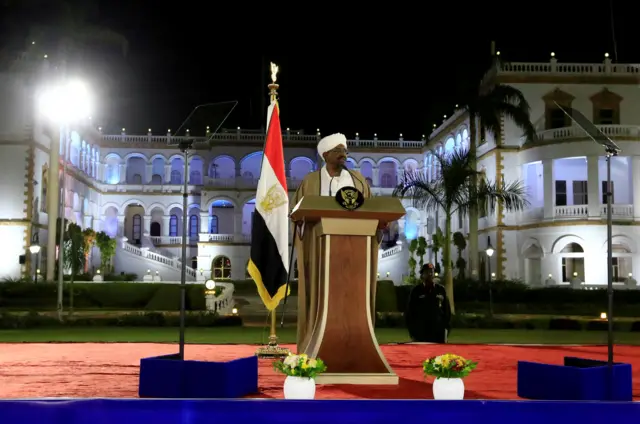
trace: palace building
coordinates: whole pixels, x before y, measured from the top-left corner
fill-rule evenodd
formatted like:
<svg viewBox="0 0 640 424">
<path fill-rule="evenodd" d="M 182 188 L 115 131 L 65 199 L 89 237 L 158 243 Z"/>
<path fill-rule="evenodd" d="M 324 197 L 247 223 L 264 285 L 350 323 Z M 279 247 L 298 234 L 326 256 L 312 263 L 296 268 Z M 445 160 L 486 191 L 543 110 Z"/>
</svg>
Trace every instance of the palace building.
<svg viewBox="0 0 640 424">
<path fill-rule="evenodd" d="M 51 134 L 35 111 L 33 89 L 18 75 L 0 75 L 0 85 L 4 99 L 0 121 L 0 158 L 2 201 L 0 205 L 0 278 L 17 278 L 35 273 L 36 263 L 28 247 L 36 242 L 42 246 L 37 267 L 46 270 L 49 201 L 48 194 L 57 187 L 49 181 L 51 139 L 61 134 L 60 158 L 68 158 L 62 198 L 67 220 L 104 232 L 117 239 L 115 267 L 117 273 L 157 273 L 166 281 L 179 281 L 182 236 L 186 236 L 188 249 L 187 279 L 198 282 L 210 278 L 238 280 L 246 278 L 255 195 L 265 134 L 243 129 L 225 130 L 217 134 L 192 134 L 182 137 L 153 133 L 132 136 L 123 128 L 120 134 L 107 134 L 87 122 Z M 521 180 L 526 184 L 531 205 L 524 212 L 509 213 L 499 209 L 495 214 L 482 216 L 479 223 L 479 276 L 488 276 L 489 268 L 496 278 L 520 279 L 532 285 L 555 284 L 606 285 L 606 199 L 602 198 L 607 169 L 603 149 L 564 116 L 554 102 L 578 109 L 621 147 L 621 155 L 612 159 L 614 280 L 624 286 L 639 263 L 640 219 L 640 115 L 634 112 L 640 107 L 639 68 L 635 65 L 612 64 L 608 57 L 600 64 L 560 64 L 554 56 L 548 63 L 508 63 L 495 70 L 496 80 L 520 89 L 531 105 L 531 118 L 539 132 L 536 143 L 525 143 L 512 123 L 505 119 L 501 138 L 478 137 L 478 165 L 488 179 Z M 430 151 L 469 147 L 469 116 L 460 108 L 423 140 L 379 140 L 374 134 L 364 137 L 349 133 L 349 167 L 361 171 L 377 196 L 389 196 L 405 170 L 418 170 L 431 179 L 438 174 Z M 443 226 L 445 218 L 429 216 L 406 201 L 407 215 L 387 231 L 380 250 L 379 275 L 400 284 L 408 272 L 408 241 L 424 235 L 429 242 L 436 224 Z M 293 193 L 304 176 L 321 165 L 315 149 L 321 136 L 283 128 L 288 189 Z M 183 186 L 186 177 L 188 192 L 187 232 L 183 234 Z M 195 144 L 186 161 L 176 145 L 187 138 Z M 452 230 L 468 234 L 467 218 L 455 217 Z M 91 269 L 99 267 L 99 252 L 93 251 Z M 490 259 L 483 253 L 490 242 L 496 252 Z"/>
</svg>

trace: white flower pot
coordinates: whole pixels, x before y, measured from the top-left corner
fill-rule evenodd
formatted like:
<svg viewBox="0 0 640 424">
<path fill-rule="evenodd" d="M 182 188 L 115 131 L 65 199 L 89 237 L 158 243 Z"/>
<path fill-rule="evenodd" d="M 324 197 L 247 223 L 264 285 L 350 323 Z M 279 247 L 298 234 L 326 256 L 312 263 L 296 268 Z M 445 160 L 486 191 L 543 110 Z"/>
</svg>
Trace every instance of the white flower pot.
<svg viewBox="0 0 640 424">
<path fill-rule="evenodd" d="M 462 378 L 436 378 L 433 384 L 433 391 L 434 399 L 439 400 L 462 400 L 464 397 L 465 387 Z"/>
<path fill-rule="evenodd" d="M 285 399 L 300 400 L 311 400 L 315 398 L 316 385 L 315 380 L 311 378 L 292 376 L 287 376 L 284 383 L 284 395 Z"/>
</svg>

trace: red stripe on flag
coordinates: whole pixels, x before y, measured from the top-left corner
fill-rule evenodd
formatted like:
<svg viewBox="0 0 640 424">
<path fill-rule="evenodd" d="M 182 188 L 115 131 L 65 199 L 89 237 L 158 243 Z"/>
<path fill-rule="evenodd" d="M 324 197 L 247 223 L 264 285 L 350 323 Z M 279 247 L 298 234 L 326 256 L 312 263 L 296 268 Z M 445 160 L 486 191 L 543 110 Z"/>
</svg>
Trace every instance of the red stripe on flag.
<svg viewBox="0 0 640 424">
<path fill-rule="evenodd" d="M 287 187 L 284 161 L 283 144 L 279 114 L 279 106 L 276 104 L 273 109 L 270 120 L 267 135 L 264 153 L 270 164 L 277 178 L 281 184 L 285 192 L 287 192 Z"/>
</svg>

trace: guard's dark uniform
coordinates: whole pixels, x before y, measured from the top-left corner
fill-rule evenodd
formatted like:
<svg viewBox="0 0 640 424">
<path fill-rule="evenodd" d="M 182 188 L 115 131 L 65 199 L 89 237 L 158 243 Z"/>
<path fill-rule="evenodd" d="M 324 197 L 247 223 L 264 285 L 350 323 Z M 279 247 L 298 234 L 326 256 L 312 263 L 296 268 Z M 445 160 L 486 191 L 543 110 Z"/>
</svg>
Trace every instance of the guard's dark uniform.
<svg viewBox="0 0 640 424">
<path fill-rule="evenodd" d="M 450 331 L 451 311 L 450 304 L 443 286 L 435 283 L 431 286 L 420 283 L 412 289 L 405 314 L 405 320 L 411 339 L 416 342 L 446 343 L 446 334 Z"/>
</svg>

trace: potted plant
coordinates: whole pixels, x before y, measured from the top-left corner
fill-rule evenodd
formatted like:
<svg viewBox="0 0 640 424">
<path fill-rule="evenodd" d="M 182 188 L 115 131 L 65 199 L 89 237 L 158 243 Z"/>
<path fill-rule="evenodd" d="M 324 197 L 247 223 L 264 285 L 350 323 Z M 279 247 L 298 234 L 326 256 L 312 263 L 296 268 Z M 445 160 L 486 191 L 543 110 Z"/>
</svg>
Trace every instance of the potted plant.
<svg viewBox="0 0 640 424">
<path fill-rule="evenodd" d="M 423 366 L 423 371 L 425 376 L 430 375 L 436 377 L 433 386 L 433 391 L 434 399 L 445 400 L 460 400 L 464 398 L 464 393 L 465 389 L 463 379 L 470 374 L 470 372 L 476 368 L 477 363 L 454 354 L 446 354 L 438 356 L 432 357 L 424 361 Z"/>
<path fill-rule="evenodd" d="M 274 362 L 274 369 L 287 376 L 284 383 L 284 395 L 285 399 L 314 399 L 316 387 L 315 380 L 316 376 L 326 370 L 326 366 L 322 360 L 318 358 L 310 358 L 305 354 L 296 355 L 290 354 L 282 360 Z"/>
</svg>

